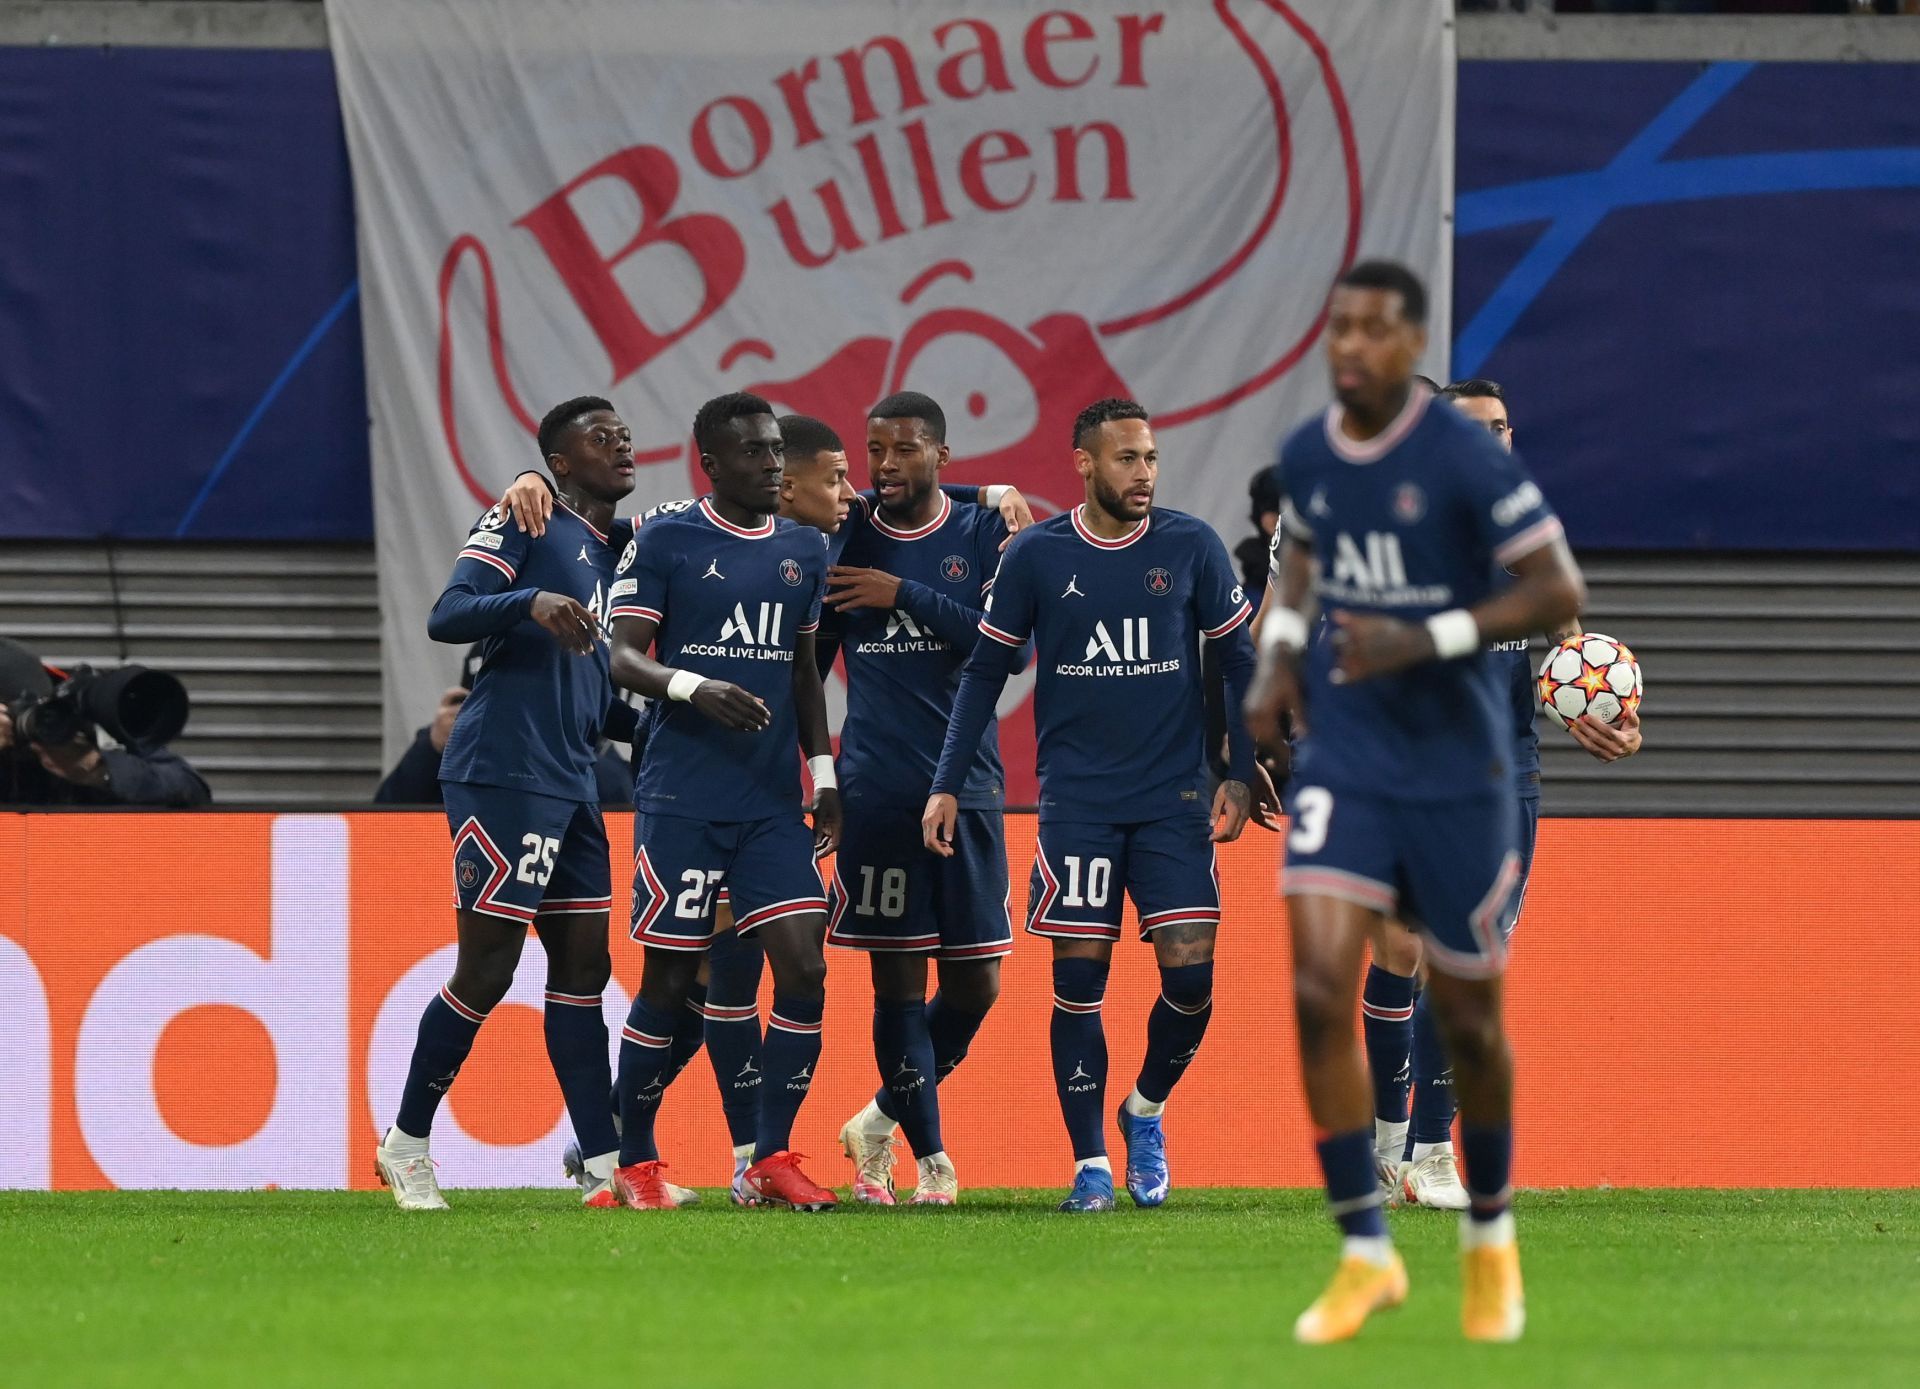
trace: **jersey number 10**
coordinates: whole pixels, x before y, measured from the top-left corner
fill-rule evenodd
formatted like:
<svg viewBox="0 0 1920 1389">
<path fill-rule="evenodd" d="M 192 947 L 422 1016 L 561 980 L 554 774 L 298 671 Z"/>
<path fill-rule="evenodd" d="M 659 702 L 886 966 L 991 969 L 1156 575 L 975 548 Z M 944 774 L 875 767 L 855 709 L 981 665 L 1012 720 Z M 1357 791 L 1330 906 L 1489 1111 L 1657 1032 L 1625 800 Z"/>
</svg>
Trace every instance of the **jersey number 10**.
<svg viewBox="0 0 1920 1389">
<path fill-rule="evenodd" d="M 1070 907 L 1090 906 L 1096 908 L 1104 907 L 1109 900 L 1112 868 L 1111 859 L 1096 856 L 1086 861 L 1086 885 L 1084 899 L 1081 892 L 1082 860 L 1079 856 L 1065 856 L 1062 861 L 1066 871 L 1066 880 L 1061 899 L 1062 905 Z"/>
</svg>

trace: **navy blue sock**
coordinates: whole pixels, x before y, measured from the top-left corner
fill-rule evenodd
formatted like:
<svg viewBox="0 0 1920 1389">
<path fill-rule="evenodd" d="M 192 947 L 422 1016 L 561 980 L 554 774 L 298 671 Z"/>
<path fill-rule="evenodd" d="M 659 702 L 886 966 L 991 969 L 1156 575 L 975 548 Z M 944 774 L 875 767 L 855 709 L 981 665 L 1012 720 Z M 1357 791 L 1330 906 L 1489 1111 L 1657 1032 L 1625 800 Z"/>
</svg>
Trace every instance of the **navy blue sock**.
<svg viewBox="0 0 1920 1389">
<path fill-rule="evenodd" d="M 672 1012 L 655 1008 L 642 997 L 635 996 L 622 1032 L 617 1089 L 621 1119 L 619 1162 L 621 1166 L 659 1159 L 654 1137 L 654 1123 L 669 1075 L 674 1018 Z"/>
<path fill-rule="evenodd" d="M 422 1015 L 395 1126 L 411 1137 L 428 1137 L 436 1110 L 470 1051 L 479 1028 L 487 1016 L 458 1001 L 444 984 Z"/>
<path fill-rule="evenodd" d="M 1062 958 L 1052 962 L 1054 1002 L 1050 1026 L 1050 1047 L 1058 1097 L 1076 1161 L 1106 1155 L 1104 1098 L 1108 1068 L 1108 1053 L 1100 1010 L 1108 978 L 1108 965 L 1094 959 Z"/>
<path fill-rule="evenodd" d="M 608 1098 L 613 1086 L 608 1054 L 608 1038 L 600 995 L 576 995 L 561 993 L 549 988 L 545 993 L 544 1034 L 549 1058 L 560 1086 L 583 1157 L 597 1157 L 620 1147 Z"/>
<path fill-rule="evenodd" d="M 822 1045 L 823 999 L 802 1000 L 775 993 L 763 1050 L 763 1064 L 767 1080 L 760 1097 L 759 1120 L 754 1140 L 756 1161 L 789 1149 L 792 1126 L 809 1090 Z"/>
<path fill-rule="evenodd" d="M 1461 1146 L 1466 1168 L 1464 1184 L 1470 1196 L 1470 1218 L 1476 1222 L 1491 1222 L 1510 1208 L 1512 1195 L 1511 1180 L 1513 1129 L 1510 1123 L 1494 1126 L 1462 1125 Z"/>
<path fill-rule="evenodd" d="M 1211 1017 L 1213 963 L 1209 962 L 1160 968 L 1162 990 L 1151 1011 L 1147 1027 L 1147 1048 L 1135 1087 L 1145 1100 L 1162 1104 L 1198 1051 Z"/>
<path fill-rule="evenodd" d="M 741 939 L 735 932 L 725 932 L 715 937 L 709 950 L 709 980 L 704 1018 L 704 1037 L 733 1146 L 740 1149 L 754 1143 L 758 1124 L 762 1078 L 762 1034 L 758 1002 L 765 950 L 752 938 Z"/>
<path fill-rule="evenodd" d="M 1434 1144 L 1450 1142 L 1455 1109 L 1452 1088 L 1452 1071 L 1432 1011 L 1429 995 L 1423 993 L 1414 1007 L 1411 1064 L 1413 1088 L 1412 1116 L 1405 1155 L 1411 1157 L 1413 1144 Z"/>
<path fill-rule="evenodd" d="M 1410 976 L 1399 976 L 1374 965 L 1368 969 L 1362 1000 L 1363 1030 L 1374 1097 L 1375 1118 L 1397 1123 L 1407 1121 L 1413 1027 L 1415 979 Z"/>
<path fill-rule="evenodd" d="M 696 982 L 688 987 L 684 1006 L 677 1015 L 673 1031 L 667 1082 L 669 1086 L 684 1070 L 701 1049 L 704 1041 L 705 1008 L 708 995 L 707 987 Z"/>
<path fill-rule="evenodd" d="M 876 1001 L 873 1023 L 874 1050 L 884 1091 L 889 1095 L 890 1105 L 886 1113 L 900 1124 L 916 1159 L 944 1151 L 936 1095 L 936 1064 L 925 1002 Z"/>
<path fill-rule="evenodd" d="M 943 1083 L 967 1056 L 971 1043 L 985 1020 L 986 1013 L 961 1009 L 948 1002 L 943 993 L 937 992 L 927 1006 L 927 1025 L 932 1044 L 937 1084 Z M 893 1108 L 893 1102 L 884 1084 L 875 1095 L 874 1102 L 883 1114 L 898 1123 L 900 1118 Z"/>
<path fill-rule="evenodd" d="M 1374 1163 L 1373 1134 L 1367 1129 L 1323 1136 L 1315 1144 L 1325 1180 L 1329 1210 L 1345 1235 L 1355 1237 L 1382 1237 L 1388 1233 L 1381 1207 L 1383 1196 Z"/>
</svg>

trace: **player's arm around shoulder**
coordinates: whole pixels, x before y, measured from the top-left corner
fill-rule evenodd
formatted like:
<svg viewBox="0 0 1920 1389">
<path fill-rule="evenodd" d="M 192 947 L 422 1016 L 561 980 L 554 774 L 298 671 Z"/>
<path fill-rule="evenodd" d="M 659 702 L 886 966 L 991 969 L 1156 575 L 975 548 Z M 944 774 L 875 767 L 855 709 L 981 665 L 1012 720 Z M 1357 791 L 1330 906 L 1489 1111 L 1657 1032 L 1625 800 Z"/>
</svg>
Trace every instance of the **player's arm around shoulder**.
<svg viewBox="0 0 1920 1389">
<path fill-rule="evenodd" d="M 546 476 L 537 470 L 523 470 L 515 479 L 501 498 L 496 509 L 505 509 L 518 529 L 536 538 L 542 536 L 553 511 L 554 499 L 551 485 Z"/>
</svg>

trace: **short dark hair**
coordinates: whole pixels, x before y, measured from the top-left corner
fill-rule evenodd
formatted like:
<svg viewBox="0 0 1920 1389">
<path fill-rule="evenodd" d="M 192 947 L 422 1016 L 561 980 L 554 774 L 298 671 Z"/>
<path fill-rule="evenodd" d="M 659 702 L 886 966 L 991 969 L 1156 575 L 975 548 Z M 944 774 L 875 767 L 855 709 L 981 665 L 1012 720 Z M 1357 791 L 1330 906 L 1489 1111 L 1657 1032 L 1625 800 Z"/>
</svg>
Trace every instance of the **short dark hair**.
<svg viewBox="0 0 1920 1389">
<path fill-rule="evenodd" d="M 823 453 L 845 451 L 843 442 L 832 428 L 816 418 L 798 414 L 780 416 L 778 421 L 788 459 L 811 458 Z"/>
<path fill-rule="evenodd" d="M 1274 463 L 1261 468 L 1253 476 L 1249 483 L 1250 519 L 1258 525 L 1262 514 L 1281 512 L 1285 502 L 1280 464 Z"/>
<path fill-rule="evenodd" d="M 1443 387 L 1435 380 L 1422 374 L 1415 373 L 1413 380 L 1425 386 L 1436 395 L 1443 393 Z"/>
<path fill-rule="evenodd" d="M 1106 423 L 1123 420 L 1137 420 L 1150 423 L 1150 416 L 1144 407 L 1132 400 L 1110 397 L 1095 401 L 1083 408 L 1075 418 L 1073 428 L 1073 448 L 1084 449 L 1088 440 Z"/>
<path fill-rule="evenodd" d="M 1404 318 L 1410 323 L 1423 326 L 1426 320 L 1427 297 L 1424 285 L 1414 272 L 1400 263 L 1384 260 L 1370 260 L 1355 264 L 1338 279 L 1336 286 L 1397 292 L 1401 298 Z"/>
<path fill-rule="evenodd" d="M 607 400 L 597 396 L 579 396 L 564 401 L 551 408 L 544 416 L 538 428 L 537 439 L 542 461 L 560 451 L 559 444 L 567 429 L 582 415 L 597 411 L 612 411 L 615 407 Z"/>
<path fill-rule="evenodd" d="M 904 391 L 892 394 L 876 404 L 868 413 L 867 419 L 912 419 L 920 421 L 924 426 L 928 435 L 936 444 L 946 443 L 946 419 L 943 409 L 930 397 L 919 392 Z"/>
<path fill-rule="evenodd" d="M 1504 390 L 1498 382 L 1485 378 L 1470 378 L 1448 384 L 1441 392 L 1444 397 L 1450 399 L 1481 398 L 1491 398 L 1505 405 Z"/>
<path fill-rule="evenodd" d="M 708 400 L 697 411 L 693 425 L 693 434 L 697 446 L 704 455 L 722 442 L 721 428 L 734 420 L 761 414 L 773 415 L 773 407 L 759 396 L 743 392 L 730 392 Z"/>
</svg>

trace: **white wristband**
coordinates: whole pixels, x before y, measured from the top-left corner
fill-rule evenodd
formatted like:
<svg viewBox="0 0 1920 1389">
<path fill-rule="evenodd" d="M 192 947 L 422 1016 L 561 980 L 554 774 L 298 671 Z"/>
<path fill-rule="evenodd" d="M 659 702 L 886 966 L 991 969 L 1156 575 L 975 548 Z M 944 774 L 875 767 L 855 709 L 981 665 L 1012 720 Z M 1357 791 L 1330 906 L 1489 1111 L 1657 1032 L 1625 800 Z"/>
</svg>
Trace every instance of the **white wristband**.
<svg viewBox="0 0 1920 1389">
<path fill-rule="evenodd" d="M 837 789 L 837 780 L 834 761 L 832 755 L 820 755 L 807 758 L 808 769 L 815 790 L 828 789 Z"/>
<path fill-rule="evenodd" d="M 986 486 L 983 490 L 985 505 L 991 508 L 998 508 L 1008 492 L 1012 490 L 1010 485 L 1000 484 Z"/>
<path fill-rule="evenodd" d="M 1268 614 L 1260 633 L 1259 645 L 1262 652 L 1267 653 L 1278 649 L 1299 650 L 1307 644 L 1308 630 L 1306 619 L 1297 610 L 1277 604 Z"/>
<path fill-rule="evenodd" d="M 1481 642 L 1477 621 L 1468 610 L 1457 608 L 1440 613 L 1428 618 L 1425 625 L 1434 644 L 1436 656 L 1442 660 L 1451 660 L 1472 654 L 1479 649 Z"/>
<path fill-rule="evenodd" d="M 707 678 L 691 671 L 683 670 L 675 670 L 671 676 L 667 686 L 667 695 L 670 700 L 678 702 L 687 702 L 702 684 L 706 683 Z"/>
</svg>

